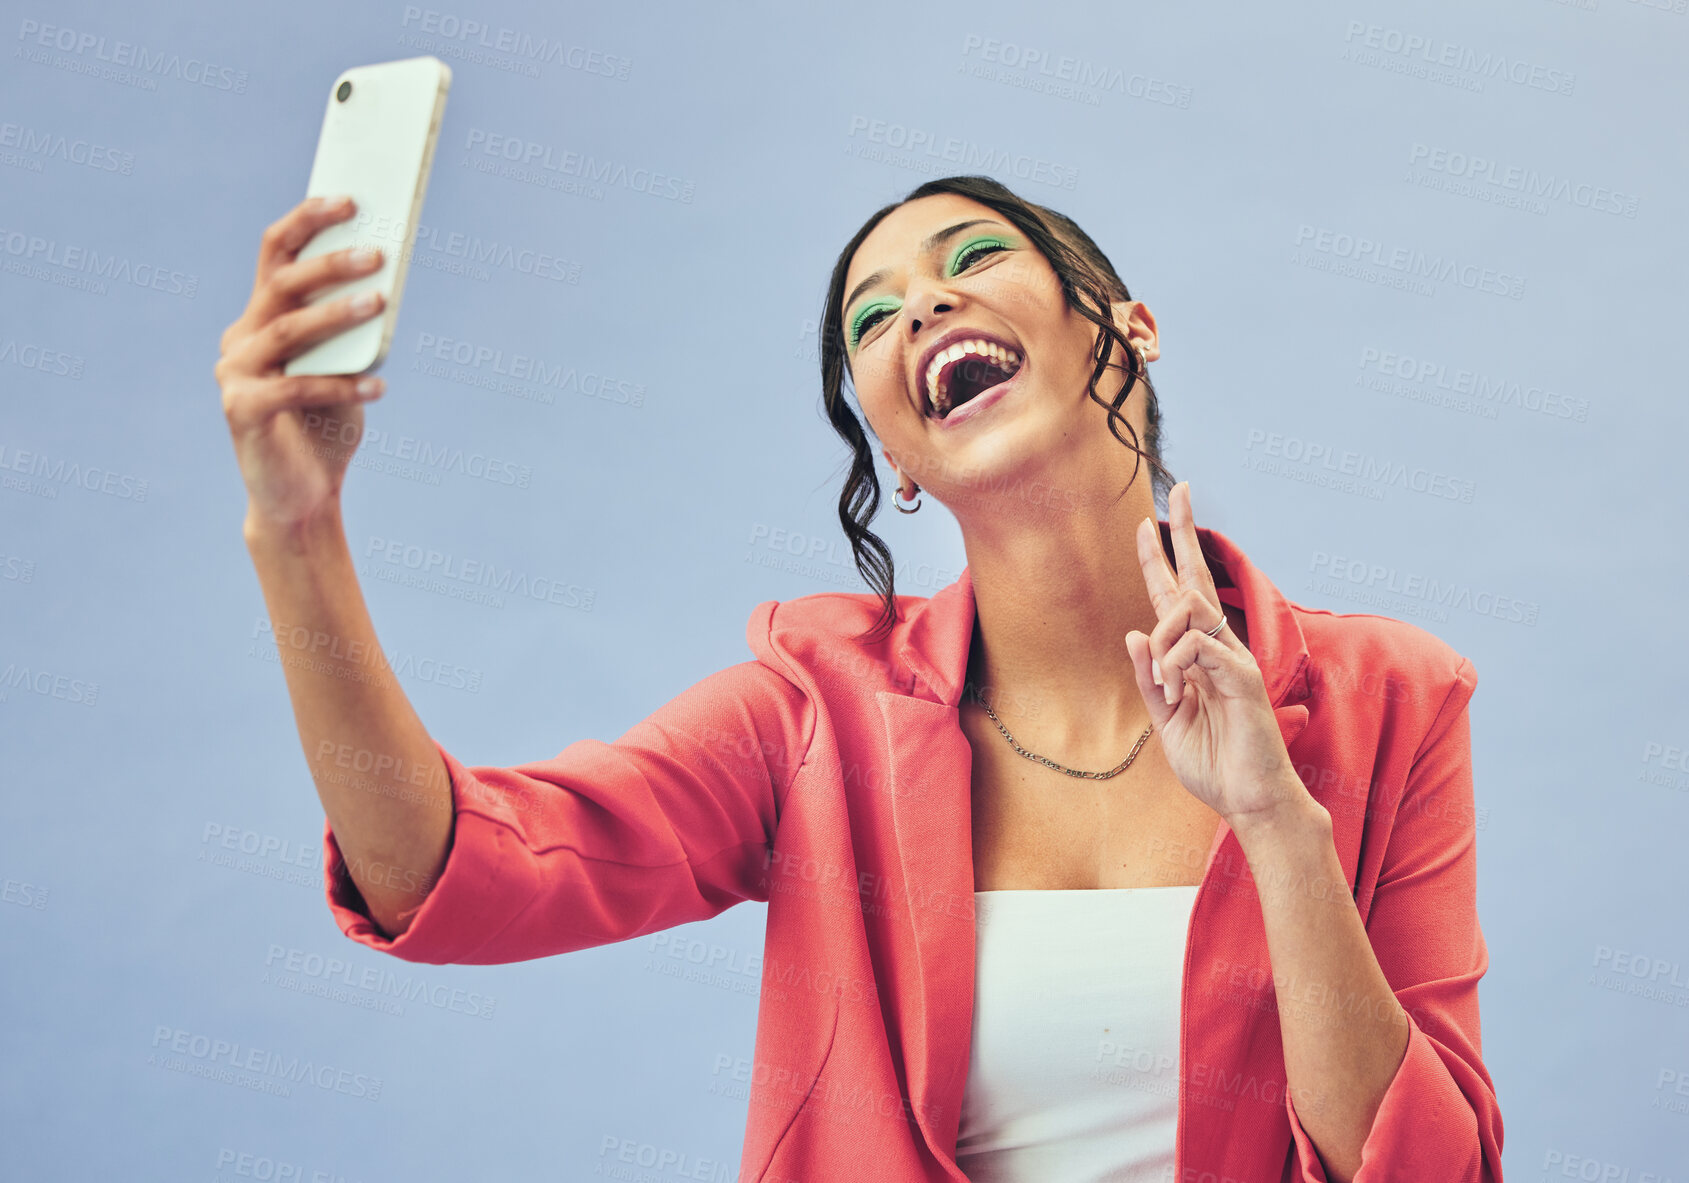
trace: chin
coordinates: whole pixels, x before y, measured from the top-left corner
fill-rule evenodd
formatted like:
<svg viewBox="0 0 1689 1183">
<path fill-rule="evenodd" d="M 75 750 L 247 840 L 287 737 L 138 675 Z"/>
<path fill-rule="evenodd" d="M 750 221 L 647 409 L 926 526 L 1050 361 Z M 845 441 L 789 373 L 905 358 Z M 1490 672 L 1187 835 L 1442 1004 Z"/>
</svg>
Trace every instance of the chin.
<svg viewBox="0 0 1689 1183">
<path fill-rule="evenodd" d="M 1047 474 L 1064 450 L 1070 433 L 1048 415 L 1035 413 L 1031 406 L 989 408 L 993 421 L 968 425 L 968 430 L 947 438 L 941 433 L 929 442 L 934 474 L 943 474 L 950 497 L 940 498 L 948 503 L 953 496 L 967 502 L 986 502 L 999 493 L 1013 495 L 1016 484 L 1042 480 L 1049 485 Z"/>
</svg>

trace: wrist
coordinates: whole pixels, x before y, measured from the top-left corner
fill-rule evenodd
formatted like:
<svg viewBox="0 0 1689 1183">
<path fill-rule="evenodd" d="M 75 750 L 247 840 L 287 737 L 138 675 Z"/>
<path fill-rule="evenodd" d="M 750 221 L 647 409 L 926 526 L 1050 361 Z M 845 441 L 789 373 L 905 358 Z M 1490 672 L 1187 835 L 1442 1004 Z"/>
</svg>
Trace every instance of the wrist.
<svg viewBox="0 0 1689 1183">
<path fill-rule="evenodd" d="M 292 555 L 303 555 L 343 543 L 344 526 L 338 501 L 331 499 L 305 518 L 287 520 L 266 516 L 249 503 L 242 527 L 243 537 L 250 551 Z"/>
<path fill-rule="evenodd" d="M 1298 777 L 1291 773 L 1277 782 L 1267 806 L 1242 814 L 1226 817 L 1225 821 L 1244 847 L 1267 842 L 1297 842 L 1330 838 L 1332 823 L 1331 815 L 1310 793 Z"/>
</svg>

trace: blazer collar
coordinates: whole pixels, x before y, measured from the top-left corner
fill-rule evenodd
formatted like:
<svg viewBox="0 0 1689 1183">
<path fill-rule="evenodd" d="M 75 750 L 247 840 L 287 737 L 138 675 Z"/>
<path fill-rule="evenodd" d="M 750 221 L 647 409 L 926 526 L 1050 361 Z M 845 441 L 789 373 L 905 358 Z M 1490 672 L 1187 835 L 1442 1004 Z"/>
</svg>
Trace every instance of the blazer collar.
<svg viewBox="0 0 1689 1183">
<path fill-rule="evenodd" d="M 1271 706 L 1309 697 L 1309 649 L 1291 604 L 1233 541 L 1214 529 L 1197 526 L 1196 532 L 1222 602 L 1242 608 L 1247 623 L 1248 645 L 1262 671 Z M 967 658 L 975 620 L 975 602 L 970 568 L 965 566 L 958 579 L 908 610 L 908 624 L 898 657 L 916 677 L 915 695 L 952 707 L 959 704 L 966 677 Z M 1158 519 L 1165 549 L 1172 550 L 1169 523 Z"/>
</svg>

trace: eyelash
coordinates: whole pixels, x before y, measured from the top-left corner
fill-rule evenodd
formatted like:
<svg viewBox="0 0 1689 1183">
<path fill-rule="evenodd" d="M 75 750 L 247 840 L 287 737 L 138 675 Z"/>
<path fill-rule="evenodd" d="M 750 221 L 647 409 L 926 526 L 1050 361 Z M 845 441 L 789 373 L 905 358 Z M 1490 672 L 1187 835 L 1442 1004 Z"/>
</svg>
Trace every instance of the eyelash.
<svg viewBox="0 0 1689 1183">
<path fill-rule="evenodd" d="M 866 333 L 881 318 L 881 314 L 891 315 L 894 310 L 886 306 L 875 306 L 863 316 L 859 318 L 854 327 L 853 345 L 859 344 Z"/>
<path fill-rule="evenodd" d="M 978 252 L 986 254 L 1009 249 L 1006 243 L 991 239 L 984 239 L 968 244 L 955 256 L 954 263 L 956 267 L 952 274 L 967 269 L 962 264 L 963 260 L 972 257 Z M 888 307 L 880 306 L 874 308 L 858 320 L 854 328 L 853 345 L 858 344 L 867 332 L 880 319 L 880 314 L 891 315 L 893 310 Z"/>
<path fill-rule="evenodd" d="M 1008 249 L 1007 244 L 995 239 L 983 239 L 966 245 L 958 254 L 955 259 L 958 271 L 967 269 L 961 265 L 963 259 L 971 256 L 982 248 L 988 248 L 986 253 Z"/>
</svg>

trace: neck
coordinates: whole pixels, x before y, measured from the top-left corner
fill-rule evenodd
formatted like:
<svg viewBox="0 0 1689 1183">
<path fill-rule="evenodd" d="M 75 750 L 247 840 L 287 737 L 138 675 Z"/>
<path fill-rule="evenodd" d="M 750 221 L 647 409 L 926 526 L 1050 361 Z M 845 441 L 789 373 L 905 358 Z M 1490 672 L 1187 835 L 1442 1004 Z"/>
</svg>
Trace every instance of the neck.
<svg viewBox="0 0 1689 1183">
<path fill-rule="evenodd" d="M 1139 734 L 1150 722 L 1123 639 L 1128 631 L 1152 632 L 1157 623 L 1137 555 L 1136 530 L 1142 519 L 1155 513 L 1147 481 L 1141 481 L 1111 505 L 1107 498 L 1080 511 L 1044 517 L 1034 526 L 1004 521 L 964 532 L 976 611 L 968 664 L 968 690 L 963 699 L 984 698 L 1023 746 L 1069 764 L 1105 767 L 1118 761 L 1121 739 Z"/>
</svg>

